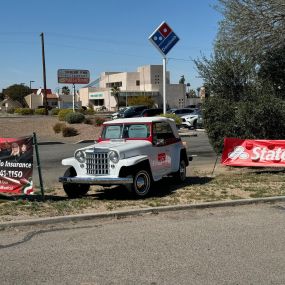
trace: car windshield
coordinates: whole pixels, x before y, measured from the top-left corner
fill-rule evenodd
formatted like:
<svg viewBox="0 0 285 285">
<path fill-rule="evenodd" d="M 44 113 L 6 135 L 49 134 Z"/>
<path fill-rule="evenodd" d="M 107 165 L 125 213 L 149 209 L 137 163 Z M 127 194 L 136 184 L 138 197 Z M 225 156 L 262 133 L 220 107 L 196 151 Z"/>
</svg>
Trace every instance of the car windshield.
<svg viewBox="0 0 285 285">
<path fill-rule="evenodd" d="M 150 135 L 150 125 L 146 124 L 124 124 L 120 125 L 108 125 L 103 128 L 102 135 L 102 139 L 145 139 L 149 137 Z"/>
</svg>

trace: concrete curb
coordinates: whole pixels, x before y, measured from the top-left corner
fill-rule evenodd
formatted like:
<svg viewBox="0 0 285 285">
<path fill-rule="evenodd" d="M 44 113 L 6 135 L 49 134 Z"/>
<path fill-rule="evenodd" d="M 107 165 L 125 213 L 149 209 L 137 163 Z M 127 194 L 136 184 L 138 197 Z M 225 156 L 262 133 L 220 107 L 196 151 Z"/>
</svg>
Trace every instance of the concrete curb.
<svg viewBox="0 0 285 285">
<path fill-rule="evenodd" d="M 63 216 L 43 218 L 8 222 L 0 224 L 0 230 L 2 229 L 20 226 L 42 225 L 46 225 L 59 223 L 66 222 L 73 222 L 86 220 L 107 219 L 115 218 L 119 219 L 124 217 L 139 216 L 146 214 L 156 214 L 164 212 L 178 211 L 187 210 L 200 209 L 211 208 L 224 207 L 246 205 L 264 203 L 272 203 L 276 202 L 285 201 L 285 196 L 277 196 L 273 197 L 265 198 L 248 199 L 244 199 L 228 201 L 222 201 L 205 203 L 169 206 L 158 207 L 120 211 L 107 212 L 91 214 L 84 214 Z"/>
</svg>

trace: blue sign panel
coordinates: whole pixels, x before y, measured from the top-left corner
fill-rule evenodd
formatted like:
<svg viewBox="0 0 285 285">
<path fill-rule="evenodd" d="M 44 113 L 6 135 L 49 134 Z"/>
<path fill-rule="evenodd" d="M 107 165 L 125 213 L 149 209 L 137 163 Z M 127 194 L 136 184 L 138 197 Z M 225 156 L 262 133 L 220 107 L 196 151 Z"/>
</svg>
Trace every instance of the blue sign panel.
<svg viewBox="0 0 285 285">
<path fill-rule="evenodd" d="M 150 35 L 149 39 L 158 50 L 165 56 L 179 40 L 179 38 L 173 31 L 166 22 L 164 22 Z"/>
</svg>

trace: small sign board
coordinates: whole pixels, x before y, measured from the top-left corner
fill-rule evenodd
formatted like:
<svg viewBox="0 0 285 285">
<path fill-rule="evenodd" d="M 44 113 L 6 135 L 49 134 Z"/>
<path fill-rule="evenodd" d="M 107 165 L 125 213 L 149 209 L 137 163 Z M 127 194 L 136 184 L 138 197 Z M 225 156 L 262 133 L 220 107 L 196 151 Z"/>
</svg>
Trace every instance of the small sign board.
<svg viewBox="0 0 285 285">
<path fill-rule="evenodd" d="M 168 55 L 167 54 L 172 48 L 179 40 L 179 37 L 177 36 L 166 22 L 162 22 L 160 26 L 150 35 L 149 39 L 151 42 L 159 51 L 164 56 Z"/>
<path fill-rule="evenodd" d="M 84 70 L 66 69 L 59 69 L 57 73 L 58 77 L 58 83 L 69 84 L 88 84 L 90 80 L 90 73 L 88 70 Z"/>
</svg>

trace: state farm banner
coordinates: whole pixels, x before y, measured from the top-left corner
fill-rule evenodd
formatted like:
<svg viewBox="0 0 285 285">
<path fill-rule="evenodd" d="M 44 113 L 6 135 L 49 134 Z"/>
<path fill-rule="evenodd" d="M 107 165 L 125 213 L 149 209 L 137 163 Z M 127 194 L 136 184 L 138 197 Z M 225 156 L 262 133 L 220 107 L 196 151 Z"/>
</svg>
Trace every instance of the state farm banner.
<svg viewBox="0 0 285 285">
<path fill-rule="evenodd" d="M 15 138 L 0 138 L 0 193 L 9 193 L 15 195 L 20 195 L 24 194 L 28 195 L 33 194 L 33 184 L 32 180 L 33 166 L 33 137 Z"/>
<path fill-rule="evenodd" d="M 250 167 L 254 166 L 259 167 L 285 167 L 285 140 L 252 140 L 232 138 L 224 138 L 224 146 L 221 163 L 225 165 L 232 166 L 243 166 Z"/>
</svg>

